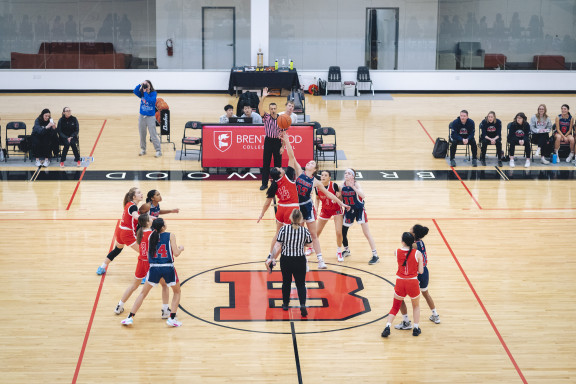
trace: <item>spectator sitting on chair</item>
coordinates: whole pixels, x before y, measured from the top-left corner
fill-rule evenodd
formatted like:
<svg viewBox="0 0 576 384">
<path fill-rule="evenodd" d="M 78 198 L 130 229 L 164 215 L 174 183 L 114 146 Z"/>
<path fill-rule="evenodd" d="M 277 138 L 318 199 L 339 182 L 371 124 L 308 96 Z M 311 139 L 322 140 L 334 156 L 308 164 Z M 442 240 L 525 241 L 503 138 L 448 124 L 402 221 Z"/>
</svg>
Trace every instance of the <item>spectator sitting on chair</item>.
<svg viewBox="0 0 576 384">
<path fill-rule="evenodd" d="M 64 163 L 69 149 L 71 146 L 74 156 L 74 160 L 79 167 L 81 164 L 78 146 L 79 123 L 76 117 L 71 115 L 71 109 L 68 107 L 64 107 L 62 115 L 58 122 L 57 129 L 61 144 L 63 145 L 60 162 L 60 167 L 64 167 Z"/>
<path fill-rule="evenodd" d="M 460 113 L 460 117 L 455 119 L 450 125 L 450 134 L 452 142 L 450 148 L 450 165 L 453 167 L 457 166 L 454 159 L 458 144 L 470 145 L 473 158 L 472 161 L 472 166 L 477 167 L 477 145 L 475 141 L 475 124 L 473 120 L 468 118 L 468 111 L 463 109 Z"/>
<path fill-rule="evenodd" d="M 547 115 L 547 109 L 545 104 L 540 104 L 537 109 L 537 113 L 531 117 L 530 124 L 531 133 L 532 137 L 532 142 L 538 144 L 537 150 L 535 156 L 540 156 L 543 147 L 546 146 L 549 139 L 549 136 L 552 129 L 552 123 L 550 119 Z M 541 157 L 541 162 L 544 164 L 550 164 L 543 154 Z"/>
<path fill-rule="evenodd" d="M 249 105 L 244 105 L 243 109 L 244 113 L 241 117 L 251 117 L 252 119 L 252 123 L 257 124 L 262 124 L 263 121 L 261 116 L 257 113 L 253 111 L 251 106 Z"/>
<path fill-rule="evenodd" d="M 280 112 L 279 115 L 286 114 L 290 116 L 291 118 L 292 124 L 294 124 L 298 123 L 298 119 L 297 115 L 293 112 L 295 107 L 294 102 L 290 100 L 285 103 L 286 108 L 284 112 Z"/>
<path fill-rule="evenodd" d="M 530 127 L 526 116 L 522 111 L 516 114 L 513 122 L 509 123 L 508 128 L 508 138 L 507 138 L 509 145 L 510 167 L 515 167 L 514 158 L 515 146 L 518 145 L 524 146 L 526 159 L 525 168 L 530 167 L 531 148 L 530 139 Z"/>
<path fill-rule="evenodd" d="M 225 113 L 224 115 L 220 116 L 219 121 L 220 123 L 225 124 L 229 123 L 229 118 L 232 117 L 236 117 L 236 115 L 234 113 L 234 109 L 232 105 L 229 104 L 224 107 Z"/>
<path fill-rule="evenodd" d="M 554 150 L 557 156 L 558 154 L 559 148 L 562 143 L 569 144 L 570 148 L 570 153 L 565 162 L 570 162 L 574 158 L 575 146 L 575 142 L 573 134 L 574 120 L 569 112 L 569 107 L 567 104 L 563 104 L 561 108 L 562 113 L 556 118 L 556 122 L 555 143 Z"/>
<path fill-rule="evenodd" d="M 51 118 L 51 113 L 49 109 L 43 109 L 41 113 L 35 121 L 32 134 L 32 147 L 33 155 L 36 159 L 36 166 L 41 166 L 48 167 L 51 159 L 54 148 L 58 146 L 58 138 L 56 130 L 56 126 Z"/>
<path fill-rule="evenodd" d="M 501 120 L 497 119 L 494 111 L 490 111 L 483 121 L 480 123 L 479 128 L 481 132 L 480 136 L 481 148 L 481 153 L 480 160 L 482 165 L 486 167 L 486 157 L 487 147 L 489 144 L 497 146 L 496 147 L 498 162 L 498 166 L 502 167 L 502 159 L 501 124 Z"/>
</svg>

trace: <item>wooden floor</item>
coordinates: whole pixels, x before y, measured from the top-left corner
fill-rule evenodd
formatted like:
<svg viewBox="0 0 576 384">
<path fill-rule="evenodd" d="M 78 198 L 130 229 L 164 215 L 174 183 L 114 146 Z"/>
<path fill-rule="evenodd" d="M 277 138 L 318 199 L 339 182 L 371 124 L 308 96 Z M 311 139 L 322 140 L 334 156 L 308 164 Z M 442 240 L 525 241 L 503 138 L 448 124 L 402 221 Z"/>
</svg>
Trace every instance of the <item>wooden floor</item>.
<svg viewBox="0 0 576 384">
<path fill-rule="evenodd" d="M 363 288 L 356 293 L 369 301 L 369 311 L 346 320 L 302 321 L 296 308 L 289 311 L 290 321 L 259 321 L 258 302 L 242 309 L 256 321 L 215 321 L 216 308 L 228 308 L 234 288 L 223 277 L 232 270 L 235 276 L 250 276 L 247 287 L 256 298 L 265 288 L 264 262 L 275 227 L 271 209 L 264 222 L 256 223 L 264 198 L 257 181 L 153 181 L 149 180 L 55 181 L 0 181 L 1 249 L 0 269 L 4 277 L 0 290 L 0 381 L 12 383 L 148 383 L 152 382 L 207 383 L 341 383 L 425 382 L 440 383 L 576 383 L 576 328 L 571 324 L 576 314 L 576 252 L 573 247 L 576 205 L 573 178 L 527 178 L 522 161 L 513 172 L 506 164 L 502 171 L 513 177 L 477 178 L 470 167 L 457 167 L 458 178 L 363 181 L 370 227 L 382 262 L 369 267 L 370 249 L 358 225 L 350 230 L 352 256 L 340 264 L 336 262 L 333 223 L 329 223 L 320 239 L 329 270 L 318 272 L 312 256 L 310 280 L 346 275 L 361 278 Z M 328 101 L 309 96 L 306 113 L 325 126 L 335 126 L 346 160 L 339 160 L 339 169 L 398 171 L 452 171 L 445 160 L 431 157 L 433 139 L 447 136 L 447 125 L 464 107 L 478 124 L 490 109 L 506 124 L 520 110 L 531 116 L 541 102 L 556 116 L 562 103 L 575 104 L 574 95 L 393 95 L 393 101 Z M 176 261 L 183 292 L 179 316 L 183 327 L 170 330 L 160 318 L 160 288 L 155 288 L 138 313 L 132 328 L 122 327 L 113 309 L 133 277 L 136 253 L 125 249 L 102 278 L 94 273 L 111 246 L 124 195 L 134 185 L 143 191 L 158 189 L 163 197 L 162 208 L 180 208 L 180 213 L 165 216 L 169 229 L 186 249 Z M 0 124 L 19 119 L 31 125 L 35 117 L 47 106 L 56 117 L 65 105 L 80 120 L 82 155 L 95 157 L 87 170 L 202 170 L 198 161 L 178 161 L 173 150 L 165 144 L 163 158 L 139 157 L 137 125 L 138 99 L 129 94 L 0 94 Z M 387 340 L 379 337 L 392 302 L 395 262 L 391 252 L 398 247 L 401 234 L 417 222 L 431 228 L 426 240 L 429 255 L 430 289 L 443 323 L 436 325 L 429 321 L 430 310 L 422 300 L 421 337 L 395 329 Z M 179 141 L 185 121 L 215 122 L 225 104 L 238 102 L 228 95 L 163 95 L 170 106 L 173 140 Z M 571 176 L 575 168 L 534 164 L 528 176 L 544 169 L 563 170 L 558 175 Z M 10 161 L 0 171 L 36 170 L 32 166 Z M 332 308 L 347 310 L 338 300 L 329 303 Z M 61 172 L 54 165 L 47 172 Z M 136 295 L 125 306 L 130 309 Z"/>
</svg>

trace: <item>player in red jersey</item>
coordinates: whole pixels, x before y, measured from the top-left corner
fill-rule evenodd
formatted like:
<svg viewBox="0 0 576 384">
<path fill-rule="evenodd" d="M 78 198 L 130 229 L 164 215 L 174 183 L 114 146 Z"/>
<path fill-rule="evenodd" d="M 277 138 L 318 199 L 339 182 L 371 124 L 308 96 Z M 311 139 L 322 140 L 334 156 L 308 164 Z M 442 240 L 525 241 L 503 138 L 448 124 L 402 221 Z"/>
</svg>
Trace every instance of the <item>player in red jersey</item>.
<svg viewBox="0 0 576 384">
<path fill-rule="evenodd" d="M 276 216 L 277 229 L 271 243 L 269 258 L 272 256 L 272 251 L 275 244 L 278 233 L 283 224 L 291 224 L 290 215 L 294 209 L 299 209 L 299 202 L 298 193 L 295 181 L 295 169 L 297 162 L 291 150 L 292 155 L 290 155 L 287 169 L 285 170 L 280 167 L 275 167 L 270 169 L 270 176 L 273 180 L 267 191 L 267 198 L 264 204 L 260 215 L 257 222 L 259 223 L 270 206 L 274 197 L 278 197 Z M 288 137 L 283 131 L 280 135 L 283 141 L 289 146 Z"/>
<path fill-rule="evenodd" d="M 121 253 L 122 249 L 127 245 L 139 253 L 139 248 L 136 239 L 136 228 L 139 216 L 137 204 L 143 200 L 143 195 L 139 188 L 133 186 L 124 197 L 124 209 L 121 222 L 115 233 L 115 247 L 107 256 L 102 264 L 97 268 L 97 274 L 100 275 L 106 273 L 107 267 L 110 262 Z"/>
<path fill-rule="evenodd" d="M 420 251 L 411 248 L 414 242 L 414 235 L 408 232 L 404 232 L 402 236 L 402 247 L 397 249 L 395 253 L 398 265 L 397 276 L 394 292 L 393 306 L 389 313 L 386 326 L 381 335 L 383 337 L 388 337 L 390 334 L 390 327 L 394 319 L 400 308 L 405 296 L 409 296 L 412 301 L 414 323 L 413 328 L 413 336 L 418 336 L 421 332 L 419 327 L 420 311 L 419 303 L 420 293 L 418 274 L 422 274 L 424 270 L 423 263 L 423 257 Z"/>
<path fill-rule="evenodd" d="M 136 291 L 142 280 L 146 278 L 150 267 L 148 258 L 149 238 L 152 233 L 151 226 L 154 218 L 147 213 L 139 215 L 138 222 L 138 228 L 136 239 L 139 246 L 139 254 L 135 274 L 135 278 L 132 284 L 127 288 L 117 306 L 114 313 L 118 315 L 124 311 L 124 305 L 134 291 Z M 169 301 L 169 292 L 168 287 L 162 279 L 160 283 L 162 286 L 162 300 L 163 302 L 161 318 L 166 319 L 170 316 Z"/>
<path fill-rule="evenodd" d="M 318 219 L 317 236 L 319 237 L 330 218 L 333 217 L 335 226 L 337 246 L 337 259 L 340 263 L 344 260 L 341 249 L 342 243 L 343 210 L 340 206 L 328 198 L 323 192 L 316 189 L 316 198 L 315 203 L 317 212 L 321 201 L 322 205 Z M 340 188 L 337 183 L 331 181 L 331 172 L 327 170 L 321 171 L 321 182 L 326 189 L 338 198 L 341 198 Z"/>
</svg>

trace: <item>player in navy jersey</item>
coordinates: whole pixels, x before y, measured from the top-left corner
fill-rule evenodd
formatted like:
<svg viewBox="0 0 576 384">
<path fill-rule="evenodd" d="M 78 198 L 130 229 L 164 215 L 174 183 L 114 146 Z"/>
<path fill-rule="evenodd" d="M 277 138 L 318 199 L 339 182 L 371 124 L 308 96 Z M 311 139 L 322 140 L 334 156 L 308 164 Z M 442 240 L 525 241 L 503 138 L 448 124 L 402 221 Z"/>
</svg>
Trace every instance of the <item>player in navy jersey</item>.
<svg viewBox="0 0 576 384">
<path fill-rule="evenodd" d="M 422 239 L 428 234 L 429 230 L 430 229 L 419 224 L 415 224 L 410 231 L 414 236 L 417 250 L 422 254 L 423 260 L 423 272 L 418 275 L 420 290 L 433 314 L 429 317 L 429 320 L 437 324 L 441 323 L 440 318 L 436 310 L 434 301 L 430 295 L 428 287 L 429 283 L 429 274 L 427 266 L 428 262 L 426 248 Z M 403 318 L 402 322 L 395 326 L 396 329 L 406 330 L 413 329 L 407 313 L 407 309 L 406 305 L 403 301 L 400 310 L 402 314 Z"/>
<path fill-rule="evenodd" d="M 133 318 L 151 289 L 163 279 L 167 285 L 173 288 L 172 311 L 166 323 L 170 326 L 178 327 L 183 324 L 176 319 L 176 311 L 180 301 L 181 293 L 180 282 L 173 263 L 175 257 L 179 256 L 185 247 L 177 245 L 175 235 L 170 233 L 166 232 L 166 226 L 162 218 L 157 218 L 152 224 L 152 233 L 149 239 L 149 262 L 150 266 L 147 283 L 136 300 L 128 317 L 120 322 L 124 325 L 129 325 L 133 324 Z"/>
<path fill-rule="evenodd" d="M 333 202 L 337 204 L 343 209 L 349 208 L 332 193 L 326 189 L 320 181 L 314 177 L 317 171 L 317 164 L 313 159 L 306 164 L 304 171 L 297 162 L 295 171 L 297 176 L 296 183 L 298 193 L 300 209 L 303 215 L 304 220 L 312 237 L 312 244 L 317 256 L 319 269 L 326 269 L 327 267 L 323 259 L 320 244 L 317 233 L 317 228 L 316 213 L 314 204 L 311 198 L 311 191 L 315 188 L 328 197 Z"/>
<path fill-rule="evenodd" d="M 159 203 L 163 200 L 158 190 L 152 189 L 147 194 L 146 203 L 150 203 L 150 208 L 149 213 L 153 218 L 157 218 L 161 215 L 172 213 L 179 213 L 179 208 L 171 209 L 167 209 L 161 210 Z M 145 213 L 144 211 L 140 213 Z"/>
<path fill-rule="evenodd" d="M 574 120 L 569 111 L 569 107 L 566 103 L 561 106 L 561 113 L 556 118 L 555 122 L 556 130 L 554 133 L 555 139 L 554 150 L 557 156 L 561 143 L 568 144 L 570 148 L 570 153 L 565 162 L 570 162 L 574 157 L 575 148 L 574 129 Z"/>
<path fill-rule="evenodd" d="M 350 206 L 350 209 L 344 214 L 343 233 L 343 244 L 345 248 L 343 254 L 344 257 L 350 256 L 350 250 L 348 244 L 347 234 L 350 226 L 351 227 L 355 220 L 360 224 L 364 234 L 369 243 L 372 250 L 372 257 L 369 262 L 370 266 L 379 262 L 379 258 L 377 254 L 375 243 L 371 235 L 368 224 L 368 220 L 364 205 L 364 201 L 365 195 L 359 183 L 355 179 L 356 172 L 352 169 L 347 169 L 344 174 L 345 178 L 343 183 L 342 192 L 341 191 L 343 203 Z"/>
</svg>

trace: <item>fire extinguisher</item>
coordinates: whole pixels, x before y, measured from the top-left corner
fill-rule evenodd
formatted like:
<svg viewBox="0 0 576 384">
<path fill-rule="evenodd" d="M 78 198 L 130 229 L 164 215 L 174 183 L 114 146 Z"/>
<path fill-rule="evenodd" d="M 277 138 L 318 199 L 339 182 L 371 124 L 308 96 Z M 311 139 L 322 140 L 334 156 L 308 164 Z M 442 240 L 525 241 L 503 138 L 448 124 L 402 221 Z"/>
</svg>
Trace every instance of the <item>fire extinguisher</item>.
<svg viewBox="0 0 576 384">
<path fill-rule="evenodd" d="M 169 56 L 173 56 L 173 40 L 170 38 L 166 40 L 166 44 L 167 54 Z"/>
</svg>

